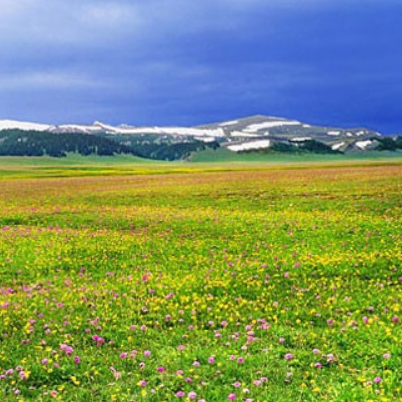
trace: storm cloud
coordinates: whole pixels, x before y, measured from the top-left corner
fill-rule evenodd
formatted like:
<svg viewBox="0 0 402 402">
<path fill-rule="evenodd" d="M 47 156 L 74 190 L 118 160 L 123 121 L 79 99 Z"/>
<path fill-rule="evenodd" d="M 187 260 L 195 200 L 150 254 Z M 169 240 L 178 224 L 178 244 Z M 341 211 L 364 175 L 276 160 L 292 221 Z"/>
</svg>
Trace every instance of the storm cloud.
<svg viewBox="0 0 402 402">
<path fill-rule="evenodd" d="M 97 119 L 113 124 L 127 123 L 137 125 L 193 125 L 229 119 L 258 113 L 288 117 L 319 124 L 365 126 L 384 132 L 402 131 L 400 98 L 402 94 L 402 52 L 399 47 L 402 36 L 402 3 L 397 1 L 361 0 L 199 0 L 141 0 L 137 1 L 75 0 L 0 0 L 0 119 L 13 119 L 52 123 L 89 123 Z"/>
</svg>

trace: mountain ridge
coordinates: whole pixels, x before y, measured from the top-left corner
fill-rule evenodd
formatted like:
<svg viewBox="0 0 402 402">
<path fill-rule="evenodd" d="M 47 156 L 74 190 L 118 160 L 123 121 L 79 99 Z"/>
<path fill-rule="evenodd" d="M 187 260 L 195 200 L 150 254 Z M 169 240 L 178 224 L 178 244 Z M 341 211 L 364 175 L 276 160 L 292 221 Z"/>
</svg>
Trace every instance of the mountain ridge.
<svg viewBox="0 0 402 402">
<path fill-rule="evenodd" d="M 295 147 L 307 141 L 315 141 L 326 145 L 336 152 L 359 151 L 372 149 L 378 145 L 377 139 L 384 137 L 379 132 L 362 127 L 346 128 L 341 128 L 329 125 L 325 126 L 316 125 L 293 119 L 257 114 L 226 121 L 206 124 L 189 127 L 175 126 L 141 126 L 121 125 L 115 126 L 96 121 L 91 124 L 65 124 L 55 125 L 7 120 L 0 120 L 0 131 L 9 130 L 30 130 L 60 134 L 58 133 L 105 135 L 112 137 L 118 137 L 122 141 L 137 142 L 141 138 L 154 141 L 162 140 L 177 142 L 199 141 L 204 142 L 218 142 L 220 146 L 224 147 L 233 152 L 239 152 L 275 148 L 275 144 L 284 144 Z"/>
</svg>

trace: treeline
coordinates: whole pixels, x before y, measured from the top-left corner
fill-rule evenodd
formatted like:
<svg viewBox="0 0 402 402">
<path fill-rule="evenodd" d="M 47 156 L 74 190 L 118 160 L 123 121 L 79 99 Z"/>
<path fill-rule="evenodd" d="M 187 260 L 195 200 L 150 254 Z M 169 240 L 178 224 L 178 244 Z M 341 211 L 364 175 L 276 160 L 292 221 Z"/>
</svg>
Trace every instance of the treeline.
<svg viewBox="0 0 402 402">
<path fill-rule="evenodd" d="M 64 157 L 69 153 L 76 153 L 82 155 L 89 155 L 93 154 L 103 156 L 108 156 L 125 153 L 130 154 L 135 154 L 134 150 L 124 145 L 106 138 L 87 134 L 75 133 L 71 134 L 65 133 L 53 133 L 32 131 L 12 130 L 0 131 L 0 155 L 5 156 L 41 156 Z"/>
<path fill-rule="evenodd" d="M 321 142 L 314 140 L 308 140 L 300 142 L 295 143 L 283 142 L 275 142 L 268 148 L 256 150 L 246 150 L 241 152 L 245 153 L 248 152 L 269 153 L 273 152 L 288 153 L 307 153 L 330 154 L 342 154 L 342 152 L 338 150 L 334 150 L 329 146 Z"/>
<path fill-rule="evenodd" d="M 190 142 L 170 143 L 138 143 L 135 145 L 135 149 L 139 156 L 151 159 L 172 161 L 173 160 L 180 160 L 187 159 L 192 153 L 202 151 L 208 148 L 216 149 L 220 145 L 216 142 L 206 143 L 194 140 Z"/>
<path fill-rule="evenodd" d="M 372 139 L 379 142 L 379 143 L 375 150 L 383 151 L 387 150 L 388 151 L 395 151 L 399 149 L 402 149 L 402 136 L 398 136 L 394 138 L 390 137 L 374 138 Z"/>
<path fill-rule="evenodd" d="M 220 146 L 217 142 L 207 143 L 195 140 L 186 140 L 182 142 L 174 142 L 155 140 L 155 142 L 151 141 L 147 138 L 137 138 L 131 142 L 120 138 L 114 138 L 110 136 L 75 133 L 54 133 L 33 131 L 13 130 L 0 131 L 0 156 L 39 156 L 64 157 L 69 153 L 74 153 L 86 156 L 87 155 L 112 156 L 118 154 L 129 154 L 145 158 L 161 160 L 176 160 L 188 158 L 192 153 L 203 150 L 209 147 L 215 148 Z"/>
</svg>

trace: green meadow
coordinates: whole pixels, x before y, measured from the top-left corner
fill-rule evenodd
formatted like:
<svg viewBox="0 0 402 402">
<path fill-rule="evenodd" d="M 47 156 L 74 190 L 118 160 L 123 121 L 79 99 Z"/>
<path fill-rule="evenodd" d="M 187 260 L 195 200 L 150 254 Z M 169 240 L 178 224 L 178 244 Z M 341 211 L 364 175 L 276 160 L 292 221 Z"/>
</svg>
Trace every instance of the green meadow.
<svg viewBox="0 0 402 402">
<path fill-rule="evenodd" d="M 44 158 L 0 158 L 0 398 L 5 401 L 175 401 L 220 402 L 230 400 L 249 402 L 326 401 L 402 401 L 402 163 L 400 158 L 299 159 L 233 161 L 228 163 L 214 161 L 169 163 L 145 162 L 132 157 L 106 158 L 68 156 L 60 159 Z"/>
</svg>

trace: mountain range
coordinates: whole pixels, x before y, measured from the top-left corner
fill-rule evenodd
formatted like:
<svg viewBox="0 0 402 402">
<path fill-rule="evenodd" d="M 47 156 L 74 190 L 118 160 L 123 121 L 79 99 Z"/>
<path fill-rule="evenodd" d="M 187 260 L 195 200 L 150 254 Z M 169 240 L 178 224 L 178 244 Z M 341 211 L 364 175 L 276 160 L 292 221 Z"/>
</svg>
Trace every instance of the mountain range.
<svg viewBox="0 0 402 402">
<path fill-rule="evenodd" d="M 343 128 L 328 126 L 320 126 L 285 118 L 260 115 L 257 115 L 234 120 L 202 125 L 194 127 L 169 127 L 149 126 L 141 127 L 125 125 L 114 126 L 98 122 L 89 125 L 75 124 L 65 124 L 59 125 L 41 124 L 8 120 L 0 120 L 0 133 L 13 131 L 24 132 L 32 132 L 52 134 L 77 134 L 106 137 L 132 149 L 137 149 L 140 156 L 160 158 L 156 156 L 161 148 L 174 146 L 178 150 L 178 144 L 185 144 L 188 152 L 203 149 L 199 144 L 216 147 L 222 147 L 233 153 L 276 150 L 285 151 L 305 149 L 310 149 L 313 142 L 313 150 L 344 153 L 354 151 L 364 151 L 377 149 L 384 137 L 378 132 L 365 128 Z M 199 146 L 188 146 L 192 143 Z"/>
</svg>

